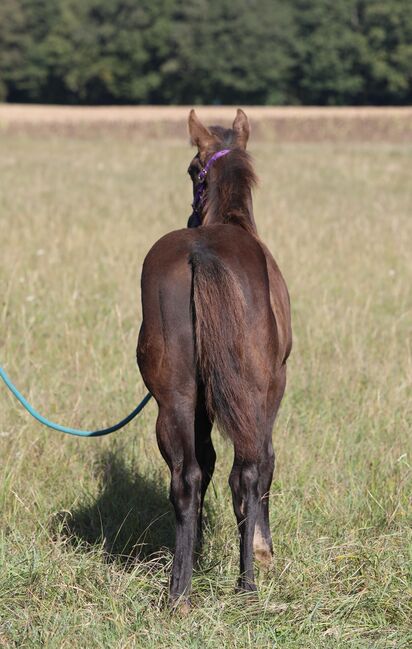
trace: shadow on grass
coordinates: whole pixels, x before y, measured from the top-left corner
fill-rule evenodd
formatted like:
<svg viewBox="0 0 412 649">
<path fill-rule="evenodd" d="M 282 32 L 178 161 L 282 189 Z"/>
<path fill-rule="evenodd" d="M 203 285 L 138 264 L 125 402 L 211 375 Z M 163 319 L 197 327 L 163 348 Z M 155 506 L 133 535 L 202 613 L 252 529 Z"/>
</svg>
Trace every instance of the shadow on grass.
<svg viewBox="0 0 412 649">
<path fill-rule="evenodd" d="M 174 516 L 168 498 L 167 486 L 159 474 L 152 477 L 140 474 L 128 467 L 121 455 L 117 452 L 106 452 L 99 457 L 94 467 L 100 486 L 100 492 L 96 499 L 91 497 L 69 513 L 63 513 L 58 516 L 58 524 L 62 535 L 75 545 L 103 546 L 108 561 L 113 561 L 129 564 L 135 559 L 144 560 L 158 555 L 159 560 L 165 559 L 174 546 L 175 529 Z"/>
</svg>

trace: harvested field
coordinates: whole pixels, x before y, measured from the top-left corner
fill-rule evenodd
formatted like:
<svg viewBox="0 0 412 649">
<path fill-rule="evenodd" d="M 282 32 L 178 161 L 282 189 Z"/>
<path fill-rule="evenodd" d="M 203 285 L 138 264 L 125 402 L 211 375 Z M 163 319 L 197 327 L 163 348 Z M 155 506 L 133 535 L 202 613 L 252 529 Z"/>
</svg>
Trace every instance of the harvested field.
<svg viewBox="0 0 412 649">
<path fill-rule="evenodd" d="M 272 140 L 288 142 L 311 141 L 334 141 L 397 142 L 412 141 L 412 108 L 388 108 L 272 107 L 243 107 L 250 117 L 255 140 Z M 0 130 L 11 132 L 40 132 L 67 135 L 81 135 L 88 137 L 97 132 L 115 131 L 119 135 L 159 138 L 186 137 L 186 120 L 190 107 L 181 106 L 177 107 L 144 106 L 130 107 L 83 107 L 15 105 L 1 104 L 0 109 Z M 198 107 L 199 115 L 208 123 L 220 123 L 230 125 L 233 118 L 234 109 L 230 106 L 217 107 Z"/>
</svg>

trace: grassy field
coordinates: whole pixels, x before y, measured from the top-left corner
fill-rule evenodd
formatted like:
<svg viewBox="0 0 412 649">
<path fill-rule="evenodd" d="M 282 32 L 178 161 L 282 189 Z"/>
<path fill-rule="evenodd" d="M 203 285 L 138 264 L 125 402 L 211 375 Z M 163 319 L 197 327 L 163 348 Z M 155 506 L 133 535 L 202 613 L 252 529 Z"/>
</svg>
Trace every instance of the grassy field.
<svg viewBox="0 0 412 649">
<path fill-rule="evenodd" d="M 274 435 L 278 464 L 271 494 L 271 519 L 275 545 L 274 566 L 258 575 L 259 602 L 233 595 L 238 563 L 237 537 L 227 481 L 233 450 L 215 431 L 218 464 L 207 502 L 208 527 L 205 548 L 194 575 L 193 612 L 186 618 L 171 615 L 165 603 L 174 539 L 174 521 L 168 501 L 168 471 L 158 452 L 154 432 L 156 406 L 151 402 L 137 422 L 106 439 L 77 440 L 43 428 L 32 421 L 0 385 L 0 647 L 95 648 L 276 647 L 314 649 L 342 647 L 406 649 L 412 645 L 411 423 L 412 237 L 412 143 L 275 143 L 251 142 L 260 184 L 255 196 L 255 212 L 260 232 L 281 265 L 291 291 L 295 344 L 289 365 L 289 383 Z M 140 320 L 139 274 L 146 251 L 162 234 L 185 225 L 190 206 L 190 184 L 185 172 L 192 153 L 184 139 L 163 141 L 101 133 L 87 138 L 4 131 L 0 138 L 0 362 L 40 412 L 70 426 L 99 427 L 123 418 L 146 393 L 133 359 Z"/>
</svg>

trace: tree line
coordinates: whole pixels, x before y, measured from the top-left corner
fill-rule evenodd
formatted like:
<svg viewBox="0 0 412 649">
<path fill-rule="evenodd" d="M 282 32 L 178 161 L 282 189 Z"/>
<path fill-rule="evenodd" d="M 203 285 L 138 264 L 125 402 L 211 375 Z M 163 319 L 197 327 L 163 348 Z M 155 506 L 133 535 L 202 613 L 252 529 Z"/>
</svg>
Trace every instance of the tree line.
<svg viewBox="0 0 412 649">
<path fill-rule="evenodd" d="M 81 104 L 214 104 L 399 105 L 412 103 L 412 0 L 0 0 L 0 101 Z"/>
</svg>

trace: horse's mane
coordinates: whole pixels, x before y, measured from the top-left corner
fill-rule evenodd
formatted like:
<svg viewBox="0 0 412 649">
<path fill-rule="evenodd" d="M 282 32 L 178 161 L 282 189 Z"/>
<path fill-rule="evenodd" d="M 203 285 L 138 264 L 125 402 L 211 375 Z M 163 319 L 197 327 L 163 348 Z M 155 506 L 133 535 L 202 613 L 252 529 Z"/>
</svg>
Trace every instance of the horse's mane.
<svg viewBox="0 0 412 649">
<path fill-rule="evenodd" d="M 256 234 L 256 228 L 251 210 L 251 191 L 257 182 L 257 178 L 253 169 L 251 158 L 247 152 L 242 149 L 234 148 L 229 154 L 216 161 L 213 167 L 213 181 L 209 185 L 206 209 L 206 221 L 210 223 L 233 223 L 239 225 L 251 233 Z"/>
</svg>

